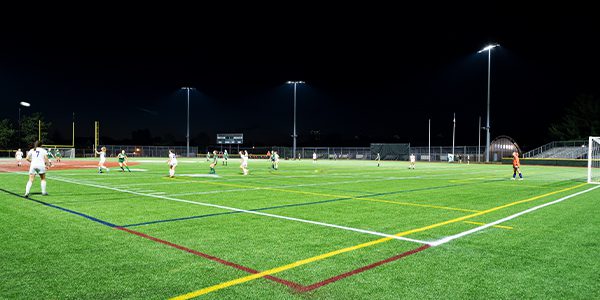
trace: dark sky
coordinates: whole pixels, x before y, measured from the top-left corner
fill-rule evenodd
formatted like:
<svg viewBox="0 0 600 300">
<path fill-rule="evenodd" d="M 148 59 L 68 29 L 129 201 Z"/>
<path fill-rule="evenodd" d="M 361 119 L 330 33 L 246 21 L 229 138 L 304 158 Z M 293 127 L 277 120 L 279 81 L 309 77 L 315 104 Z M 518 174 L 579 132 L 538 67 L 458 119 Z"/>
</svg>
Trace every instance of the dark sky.
<svg viewBox="0 0 600 300">
<path fill-rule="evenodd" d="M 93 13 L 85 9 L 79 14 L 30 14 L 25 22 L 3 21 L 0 51 L 0 100 L 4 105 L 0 117 L 16 120 L 19 100 L 27 100 L 33 105 L 29 112 L 40 111 L 54 124 L 52 129 L 68 137 L 72 113 L 76 114 L 77 136 L 93 136 L 93 120 L 101 121 L 102 136 L 129 138 L 134 130 L 148 128 L 154 136 L 174 135 L 181 142 L 185 141 L 186 101 L 182 86 L 192 86 L 197 89 L 191 96 L 191 137 L 206 133 L 213 144 L 217 132 L 244 132 L 247 140 L 257 145 L 291 145 L 293 92 L 286 80 L 303 80 L 308 84 L 298 87 L 298 129 L 300 146 L 341 143 L 367 146 L 369 142 L 409 142 L 414 145 L 427 145 L 427 119 L 432 118 L 432 145 L 452 145 L 452 113 L 456 112 L 458 145 L 476 145 L 478 116 L 485 122 L 487 82 L 487 55 L 476 52 L 492 41 L 502 45 L 492 51 L 491 118 L 492 136 L 509 135 L 525 148 L 532 148 L 549 141 L 547 127 L 564 113 L 564 108 L 581 93 L 599 95 L 600 74 L 599 23 L 591 8 L 572 12 L 522 11 L 497 5 L 476 12 L 471 8 L 442 9 L 434 13 L 421 9 L 398 10 L 392 6 L 364 9 L 360 6 L 331 9 L 313 7 L 296 10 L 271 7 L 259 13 L 221 9 L 215 12 L 194 8 L 161 9 L 156 6 L 151 14 L 143 11 L 107 9 Z M 321 142 L 312 141 L 310 131 L 320 131 Z"/>
</svg>

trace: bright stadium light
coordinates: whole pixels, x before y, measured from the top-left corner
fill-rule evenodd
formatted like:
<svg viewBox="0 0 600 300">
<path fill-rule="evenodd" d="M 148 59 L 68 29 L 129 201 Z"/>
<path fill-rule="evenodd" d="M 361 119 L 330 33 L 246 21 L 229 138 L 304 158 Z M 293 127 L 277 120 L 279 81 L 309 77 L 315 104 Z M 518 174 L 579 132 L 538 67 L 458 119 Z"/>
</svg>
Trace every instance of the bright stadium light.
<svg viewBox="0 0 600 300">
<path fill-rule="evenodd" d="M 498 44 L 490 44 L 477 52 L 480 53 L 487 51 L 488 53 L 488 80 L 487 103 L 487 113 L 486 128 L 485 126 L 486 132 L 486 148 L 485 150 L 486 162 L 489 162 L 490 158 L 490 79 L 491 57 L 491 50 L 496 47 L 501 46 Z"/>
<path fill-rule="evenodd" d="M 186 136 L 187 144 L 186 153 L 186 157 L 189 157 L 190 152 L 189 151 L 190 138 L 189 129 L 189 123 L 190 117 L 189 108 L 189 104 L 190 90 L 191 90 L 195 89 L 191 87 L 183 87 L 180 89 L 185 90 L 187 90 L 187 131 Z"/>
<path fill-rule="evenodd" d="M 31 106 L 30 103 L 22 101 L 21 103 L 20 101 L 20 105 L 26 107 L 30 107 Z"/>
<path fill-rule="evenodd" d="M 306 82 L 302 81 L 287 81 L 287 84 L 293 84 L 294 88 L 294 117 L 293 136 L 293 148 L 292 159 L 296 159 L 296 141 L 297 137 L 296 128 L 296 95 L 297 85 L 299 84 L 303 84 Z"/>
</svg>

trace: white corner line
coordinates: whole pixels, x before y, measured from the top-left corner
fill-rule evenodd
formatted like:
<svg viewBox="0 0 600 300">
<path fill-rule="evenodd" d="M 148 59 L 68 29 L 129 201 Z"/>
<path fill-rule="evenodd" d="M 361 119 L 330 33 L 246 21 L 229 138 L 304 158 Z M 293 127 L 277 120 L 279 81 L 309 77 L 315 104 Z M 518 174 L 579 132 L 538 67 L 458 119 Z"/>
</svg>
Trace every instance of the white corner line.
<svg viewBox="0 0 600 300">
<path fill-rule="evenodd" d="M 447 243 L 451 241 L 471 234 L 488 228 L 502 223 L 516 218 L 522 215 L 532 212 L 541 208 L 555 204 L 576 196 L 586 193 L 600 187 L 600 186 L 594 186 L 594 187 L 572 194 L 553 201 L 542 204 L 512 215 L 504 218 L 466 231 L 431 242 L 428 243 L 429 245 L 434 246 L 438 246 Z"/>
<path fill-rule="evenodd" d="M 83 182 L 79 182 L 74 180 L 54 176 L 47 178 L 55 180 L 69 183 L 105 189 L 126 193 L 142 196 L 155 198 L 204 206 L 218 208 L 226 210 L 234 211 L 264 216 L 311 224 L 327 227 L 362 233 L 378 236 L 400 240 L 423 244 L 429 244 L 429 242 L 403 237 L 377 232 L 368 230 L 360 229 L 338 225 L 290 217 L 260 212 L 213 204 L 193 201 L 169 197 L 160 195 L 143 193 L 117 188 Z"/>
</svg>

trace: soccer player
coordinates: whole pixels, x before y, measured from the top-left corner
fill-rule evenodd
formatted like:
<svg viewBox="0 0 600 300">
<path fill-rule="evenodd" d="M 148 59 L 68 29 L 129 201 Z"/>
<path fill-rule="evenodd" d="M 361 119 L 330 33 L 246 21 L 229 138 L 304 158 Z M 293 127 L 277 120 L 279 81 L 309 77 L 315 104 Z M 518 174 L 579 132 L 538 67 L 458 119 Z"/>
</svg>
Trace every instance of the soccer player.
<svg viewBox="0 0 600 300">
<path fill-rule="evenodd" d="M 411 154 L 409 158 L 410 162 L 409 169 L 415 169 L 415 165 L 416 159 L 414 154 Z"/>
<path fill-rule="evenodd" d="M 381 157 L 380 158 L 380 153 L 377 153 L 377 155 L 375 159 L 377 162 L 377 167 L 381 166 L 380 165 L 380 161 Z"/>
<path fill-rule="evenodd" d="M 17 159 L 17 166 L 20 167 L 22 165 L 23 153 L 20 148 L 16 151 L 15 156 L 16 161 Z"/>
<path fill-rule="evenodd" d="M 121 169 L 121 173 L 125 171 L 123 167 L 127 168 L 127 172 L 131 172 L 127 165 L 128 159 L 127 154 L 126 156 L 125 150 L 122 150 L 118 155 L 118 162 Z"/>
<path fill-rule="evenodd" d="M 206 161 L 210 161 L 210 153 L 211 152 L 207 151 L 206 156 Z"/>
<path fill-rule="evenodd" d="M 215 168 L 218 163 L 218 157 L 217 152 L 215 149 L 213 152 L 213 161 L 210 165 L 210 170 L 209 174 L 216 174 Z"/>
<path fill-rule="evenodd" d="M 301 154 L 302 153 L 298 152 L 297 158 L 300 162 L 301 158 Z"/>
<path fill-rule="evenodd" d="M 102 147 L 100 152 L 99 152 L 95 149 L 94 149 L 96 154 L 101 156 L 100 157 L 100 158 L 98 166 L 98 173 L 103 173 L 101 169 L 105 169 L 108 173 L 109 170 L 106 166 L 105 168 L 106 154 L 106 147 Z"/>
<path fill-rule="evenodd" d="M 275 162 L 275 151 L 272 151 L 270 157 L 270 158 L 272 165 L 272 169 L 276 169 Z"/>
<path fill-rule="evenodd" d="M 57 162 L 61 162 L 61 157 L 62 157 L 60 152 L 55 146 L 54 151 L 54 155 L 56 159 Z"/>
<path fill-rule="evenodd" d="M 175 169 L 177 165 L 177 161 L 176 154 L 172 151 L 174 150 L 169 149 L 169 158 L 167 162 L 169 166 L 169 177 L 172 178 L 173 178 L 175 173 Z"/>
<path fill-rule="evenodd" d="M 225 148 L 223 155 L 223 162 L 222 162 L 224 166 L 227 166 L 228 164 L 228 153 L 226 149 Z"/>
<path fill-rule="evenodd" d="M 275 151 L 273 152 L 274 160 L 274 169 L 277 170 L 278 170 L 279 159 L 279 155 L 278 155 L 277 151 Z"/>
<path fill-rule="evenodd" d="M 317 155 L 316 152 L 313 152 L 313 163 L 316 163 L 317 159 Z"/>
<path fill-rule="evenodd" d="M 515 181 L 517 172 L 518 172 L 519 176 L 519 180 L 523 180 L 523 177 L 520 168 L 520 161 L 518 152 L 515 151 L 512 153 L 513 157 L 513 162 L 512 160 L 513 166 L 513 177 L 510 179 Z"/>
<path fill-rule="evenodd" d="M 46 171 L 46 166 L 51 167 L 51 163 L 48 157 L 47 151 L 41 147 L 42 143 L 40 141 L 36 141 L 32 149 L 27 154 L 26 160 L 30 162 L 29 176 L 29 180 L 26 185 L 26 191 L 24 197 L 28 198 L 30 194 L 30 190 L 34 180 L 36 174 L 40 175 L 41 183 L 41 190 L 43 196 L 47 196 L 46 185 L 46 179 L 45 175 Z"/>
<path fill-rule="evenodd" d="M 242 169 L 244 177 L 246 175 L 248 175 L 248 152 L 246 151 L 240 151 L 239 154 L 240 154 L 241 162 L 240 168 Z"/>
</svg>

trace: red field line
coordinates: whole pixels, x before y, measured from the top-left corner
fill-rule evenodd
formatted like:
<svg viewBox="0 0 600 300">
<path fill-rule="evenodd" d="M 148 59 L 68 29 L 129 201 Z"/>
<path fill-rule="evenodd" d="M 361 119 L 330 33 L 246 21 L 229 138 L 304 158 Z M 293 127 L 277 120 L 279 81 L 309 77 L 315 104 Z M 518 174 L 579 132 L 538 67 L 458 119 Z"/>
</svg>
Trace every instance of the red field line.
<svg viewBox="0 0 600 300">
<path fill-rule="evenodd" d="M 183 246 L 172 243 L 168 241 L 153 237 L 146 234 L 125 228 L 121 227 L 115 227 L 116 229 L 130 233 L 162 244 L 205 258 L 219 263 L 225 265 L 247 272 L 253 274 L 260 273 L 260 271 L 256 270 L 231 262 L 221 259 L 217 257 L 194 250 Z M 264 278 L 268 279 L 275 282 L 282 284 L 291 288 L 295 290 L 301 290 L 305 286 L 290 281 L 273 276 L 265 276 Z"/>
<path fill-rule="evenodd" d="M 400 259 L 427 249 L 431 247 L 430 245 L 424 245 L 420 247 L 400 254 L 389 258 L 354 270 L 341 274 L 319 282 L 313 284 L 308 286 L 304 286 L 296 291 L 303 292 L 308 292 L 319 288 L 329 284 L 340 280 L 360 273 L 374 268 Z"/>
</svg>

